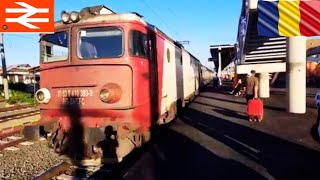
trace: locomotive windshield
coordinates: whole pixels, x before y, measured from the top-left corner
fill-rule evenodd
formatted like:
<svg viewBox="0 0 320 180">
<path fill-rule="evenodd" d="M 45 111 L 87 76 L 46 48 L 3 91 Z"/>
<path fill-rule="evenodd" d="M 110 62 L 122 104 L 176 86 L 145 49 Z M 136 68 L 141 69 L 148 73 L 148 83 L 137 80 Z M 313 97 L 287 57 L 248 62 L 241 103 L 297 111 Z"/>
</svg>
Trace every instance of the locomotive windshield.
<svg viewBox="0 0 320 180">
<path fill-rule="evenodd" d="M 107 27 L 109 28 L 95 28 L 83 29 L 79 32 L 78 45 L 78 57 L 85 60 L 88 59 L 111 58 L 116 57 L 120 57 L 123 53 L 123 45 L 122 30 L 121 30 L 117 28 L 113 28 Z"/>
<path fill-rule="evenodd" d="M 68 57 L 68 49 L 69 43 L 68 32 L 58 32 L 54 34 L 49 34 L 42 37 L 41 42 L 41 58 L 43 61 L 44 62 L 49 62 L 62 61 L 67 59 Z"/>
</svg>

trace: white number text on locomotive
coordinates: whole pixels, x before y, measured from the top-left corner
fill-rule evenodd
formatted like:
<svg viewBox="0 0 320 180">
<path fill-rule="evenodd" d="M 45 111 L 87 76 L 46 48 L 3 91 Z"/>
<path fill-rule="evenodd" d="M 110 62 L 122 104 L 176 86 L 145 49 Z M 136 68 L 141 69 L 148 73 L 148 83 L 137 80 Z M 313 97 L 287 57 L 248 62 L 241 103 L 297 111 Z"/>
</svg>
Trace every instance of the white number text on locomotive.
<svg viewBox="0 0 320 180">
<path fill-rule="evenodd" d="M 62 103 L 65 104 L 76 104 L 83 105 L 86 103 L 84 102 L 86 97 L 92 97 L 93 95 L 93 90 L 89 89 L 83 89 L 77 90 L 79 89 L 74 89 L 72 90 L 58 90 L 57 92 L 57 96 L 58 98 L 62 98 Z"/>
<path fill-rule="evenodd" d="M 64 98 L 73 97 L 92 97 L 93 95 L 93 90 L 89 89 L 84 89 L 86 90 L 81 89 L 83 90 L 58 90 L 57 92 L 57 96 L 60 97 Z"/>
</svg>

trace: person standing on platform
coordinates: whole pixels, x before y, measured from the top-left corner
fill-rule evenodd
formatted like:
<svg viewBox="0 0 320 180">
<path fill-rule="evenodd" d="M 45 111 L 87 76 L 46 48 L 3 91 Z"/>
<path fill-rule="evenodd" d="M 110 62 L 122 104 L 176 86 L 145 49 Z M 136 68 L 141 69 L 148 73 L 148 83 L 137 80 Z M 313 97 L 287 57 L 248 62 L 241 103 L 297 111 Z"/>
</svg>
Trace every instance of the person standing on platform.
<svg viewBox="0 0 320 180">
<path fill-rule="evenodd" d="M 213 79 L 213 86 L 214 88 L 218 88 L 219 80 L 219 78 L 217 74 L 216 74 Z"/>
<path fill-rule="evenodd" d="M 251 70 L 251 73 L 249 74 L 248 75 L 246 83 L 246 100 L 248 105 L 249 100 L 250 100 L 254 98 L 258 98 L 258 91 L 259 81 L 257 77 L 255 77 L 256 73 L 254 70 Z"/>
<path fill-rule="evenodd" d="M 240 93 L 242 86 L 242 80 L 239 78 L 237 83 L 234 88 L 230 93 L 232 95 L 239 96 L 240 94 Z"/>
</svg>

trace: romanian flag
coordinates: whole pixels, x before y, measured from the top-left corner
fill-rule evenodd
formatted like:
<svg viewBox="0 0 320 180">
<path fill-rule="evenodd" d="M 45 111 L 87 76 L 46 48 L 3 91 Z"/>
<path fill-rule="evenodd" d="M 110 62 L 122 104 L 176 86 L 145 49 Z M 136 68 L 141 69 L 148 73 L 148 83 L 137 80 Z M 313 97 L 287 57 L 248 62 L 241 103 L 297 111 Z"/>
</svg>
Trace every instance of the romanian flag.
<svg viewBox="0 0 320 180">
<path fill-rule="evenodd" d="M 275 37 L 280 36 L 292 37 L 293 36 L 320 36 L 320 0 L 306 1 L 302 1 L 298 0 L 292 1 L 288 0 L 270 1 L 266 1 L 258 0 L 258 22 L 257 27 L 259 36 Z"/>
</svg>

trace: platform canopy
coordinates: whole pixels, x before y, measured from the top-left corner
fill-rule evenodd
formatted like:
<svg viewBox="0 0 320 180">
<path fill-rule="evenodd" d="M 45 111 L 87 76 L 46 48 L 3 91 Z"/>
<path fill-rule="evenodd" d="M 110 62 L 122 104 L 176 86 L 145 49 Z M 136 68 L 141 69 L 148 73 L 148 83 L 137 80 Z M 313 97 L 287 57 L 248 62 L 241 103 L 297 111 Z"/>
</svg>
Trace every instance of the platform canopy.
<svg viewBox="0 0 320 180">
<path fill-rule="evenodd" d="M 208 59 L 209 62 L 212 61 L 214 62 L 215 68 L 217 70 L 219 66 L 218 52 L 220 51 L 221 53 L 221 69 L 223 69 L 231 63 L 231 62 L 234 58 L 236 54 L 235 47 L 236 47 L 235 45 L 227 44 L 223 44 L 219 45 L 211 45 L 210 48 L 211 58 Z"/>
</svg>

